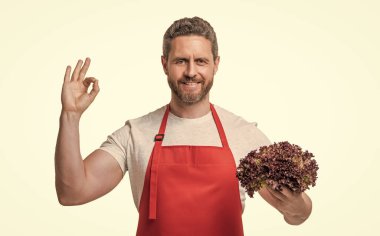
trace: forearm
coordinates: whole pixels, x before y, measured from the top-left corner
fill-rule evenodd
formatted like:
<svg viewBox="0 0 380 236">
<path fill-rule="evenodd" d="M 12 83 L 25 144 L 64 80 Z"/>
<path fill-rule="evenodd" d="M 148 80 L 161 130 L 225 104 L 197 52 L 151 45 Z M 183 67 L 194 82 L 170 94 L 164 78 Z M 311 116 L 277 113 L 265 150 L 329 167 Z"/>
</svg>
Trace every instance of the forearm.
<svg viewBox="0 0 380 236">
<path fill-rule="evenodd" d="M 292 212 L 284 213 L 284 220 L 289 224 L 293 225 L 297 225 L 301 224 L 310 216 L 312 209 L 312 202 L 310 198 L 304 193 L 302 193 L 302 197 L 304 200 L 304 205 L 300 208 L 303 209 L 299 212 Z"/>
<path fill-rule="evenodd" d="M 61 112 L 60 120 L 60 124 L 56 147 L 55 154 L 55 180 L 57 195 L 60 203 L 66 205 L 73 201 L 84 185 L 85 177 L 84 163 L 80 153 L 79 128 L 79 124 L 80 116 L 73 113 Z"/>
</svg>

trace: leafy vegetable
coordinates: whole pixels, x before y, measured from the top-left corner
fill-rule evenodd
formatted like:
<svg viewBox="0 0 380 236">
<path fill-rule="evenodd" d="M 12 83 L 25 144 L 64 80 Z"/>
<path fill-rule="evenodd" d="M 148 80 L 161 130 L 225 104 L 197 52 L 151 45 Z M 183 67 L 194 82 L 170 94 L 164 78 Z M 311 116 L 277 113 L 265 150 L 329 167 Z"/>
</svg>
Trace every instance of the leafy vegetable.
<svg viewBox="0 0 380 236">
<path fill-rule="evenodd" d="M 297 145 L 285 141 L 266 146 L 262 146 L 258 149 L 251 151 L 245 158 L 240 159 L 240 163 L 237 169 L 236 175 L 242 185 L 250 197 L 253 197 L 254 192 L 257 191 L 264 186 L 269 186 L 277 190 L 281 190 L 283 185 L 295 192 L 302 192 L 309 188 L 310 185 L 315 187 L 317 176 L 317 171 L 319 168 L 316 161 L 311 158 L 315 156 L 306 150 L 304 151 Z"/>
</svg>

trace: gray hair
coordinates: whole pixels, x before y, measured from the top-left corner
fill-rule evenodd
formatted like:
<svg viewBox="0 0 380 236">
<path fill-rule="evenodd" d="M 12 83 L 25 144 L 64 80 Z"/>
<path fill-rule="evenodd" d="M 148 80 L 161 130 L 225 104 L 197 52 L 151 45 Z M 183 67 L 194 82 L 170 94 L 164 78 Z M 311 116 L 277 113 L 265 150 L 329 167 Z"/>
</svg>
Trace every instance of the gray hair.
<svg viewBox="0 0 380 236">
<path fill-rule="evenodd" d="M 173 23 L 166 31 L 163 38 L 163 56 L 167 59 L 171 48 L 171 41 L 176 37 L 181 36 L 192 35 L 196 35 L 203 36 L 211 42 L 212 46 L 212 52 L 214 61 L 218 56 L 218 47 L 216 35 L 212 26 L 206 21 L 199 17 L 195 17 L 189 18 L 186 17 L 175 21 Z"/>
</svg>

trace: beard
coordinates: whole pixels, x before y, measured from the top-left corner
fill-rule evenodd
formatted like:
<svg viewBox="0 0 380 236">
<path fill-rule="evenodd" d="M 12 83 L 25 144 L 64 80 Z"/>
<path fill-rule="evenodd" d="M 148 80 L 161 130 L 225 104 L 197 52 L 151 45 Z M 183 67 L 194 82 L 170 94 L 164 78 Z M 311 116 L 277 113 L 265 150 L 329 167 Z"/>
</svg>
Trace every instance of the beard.
<svg viewBox="0 0 380 236">
<path fill-rule="evenodd" d="M 205 97 L 209 92 L 212 87 L 213 83 L 213 78 L 207 83 L 206 84 L 205 79 L 201 79 L 199 80 L 192 78 L 184 78 L 177 82 L 173 80 L 168 77 L 168 81 L 169 87 L 170 87 L 173 94 L 181 101 L 185 104 L 189 105 L 194 104 L 204 99 Z M 185 82 L 191 82 L 200 83 L 202 89 L 198 92 L 187 92 L 182 90 L 179 86 L 180 83 L 184 83 Z"/>
</svg>

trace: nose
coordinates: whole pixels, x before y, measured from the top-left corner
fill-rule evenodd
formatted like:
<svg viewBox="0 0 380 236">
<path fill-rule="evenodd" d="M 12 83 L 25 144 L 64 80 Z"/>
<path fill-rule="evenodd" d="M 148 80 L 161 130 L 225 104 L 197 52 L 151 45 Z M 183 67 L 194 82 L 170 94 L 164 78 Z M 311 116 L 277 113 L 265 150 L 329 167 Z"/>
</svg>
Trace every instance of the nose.
<svg viewBox="0 0 380 236">
<path fill-rule="evenodd" d="M 194 61 L 192 61 L 190 60 L 187 65 L 187 67 L 185 71 L 185 76 L 188 77 L 192 78 L 195 77 L 196 73 L 196 67 Z"/>
</svg>

